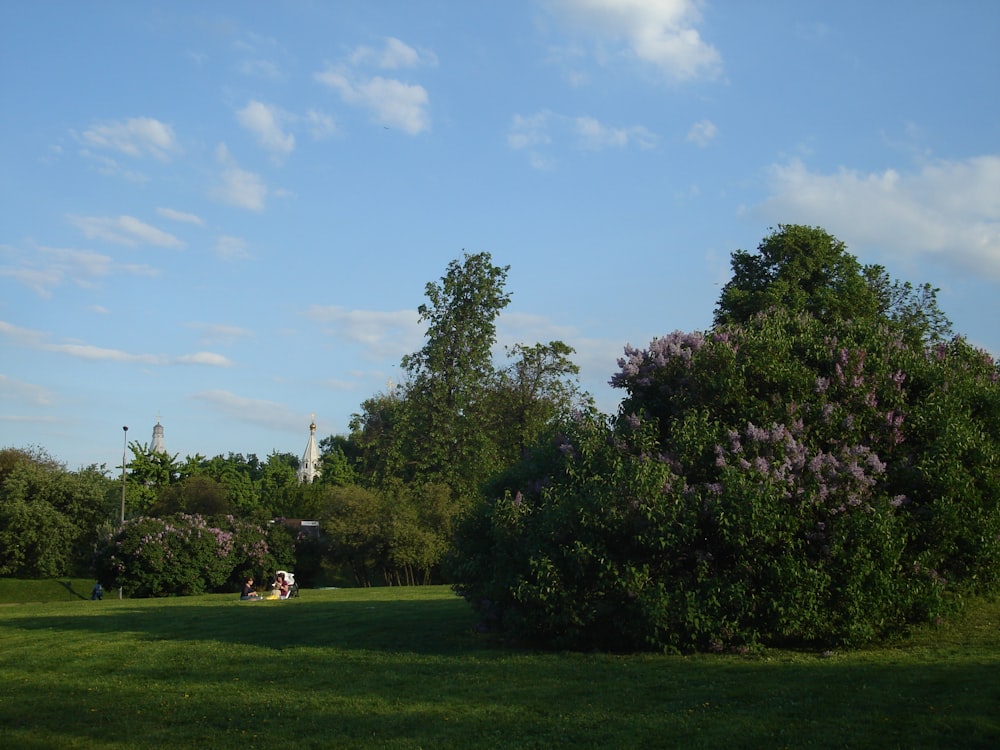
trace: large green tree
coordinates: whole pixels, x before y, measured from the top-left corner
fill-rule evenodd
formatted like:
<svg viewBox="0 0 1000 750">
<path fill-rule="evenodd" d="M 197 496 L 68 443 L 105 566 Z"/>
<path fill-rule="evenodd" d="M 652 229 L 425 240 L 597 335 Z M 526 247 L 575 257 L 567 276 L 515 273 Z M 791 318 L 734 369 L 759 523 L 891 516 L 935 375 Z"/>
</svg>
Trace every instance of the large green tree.
<svg viewBox="0 0 1000 750">
<path fill-rule="evenodd" d="M 6 449 L 0 452 L 0 575 L 45 576 L 67 575 L 84 571 L 100 531 L 118 516 L 116 494 L 117 483 L 108 478 L 103 468 L 94 466 L 72 472 L 41 451 Z"/>
<path fill-rule="evenodd" d="M 403 358 L 402 365 L 408 376 L 406 426 L 409 461 L 415 479 L 443 481 L 465 495 L 476 492 L 475 482 L 489 472 L 492 457 L 488 432 L 482 428 L 488 421 L 487 394 L 495 378 L 492 350 L 496 340 L 496 319 L 509 302 L 510 295 L 504 290 L 509 266 L 495 266 L 488 252 L 466 255 L 463 262 L 452 261 L 438 283 L 428 283 L 425 292 L 428 301 L 418 308 L 420 321 L 427 325 L 425 344 L 420 350 Z"/>
<path fill-rule="evenodd" d="M 756 254 L 742 250 L 735 251 L 731 256 L 732 279 L 723 287 L 715 313 L 715 326 L 731 323 L 745 323 L 754 315 L 772 308 L 780 308 L 794 313 L 805 312 L 824 322 L 862 317 L 871 319 L 879 310 L 879 299 L 865 279 L 857 259 L 847 251 L 844 243 L 820 228 L 797 225 L 781 225 L 759 244 Z"/>
<path fill-rule="evenodd" d="M 609 425 L 593 419 L 569 420 L 508 477 L 505 490 L 471 514 L 462 527 L 452 568 L 463 591 L 489 625 L 507 627 L 513 634 L 557 647 L 740 649 L 758 643 L 859 644 L 943 614 L 966 593 L 1000 590 L 1000 364 L 959 337 L 945 342 L 931 287 L 911 288 L 862 269 L 835 238 L 813 228 L 785 227 L 764 241 L 760 259 L 739 251 L 734 258 L 734 278 L 719 303 L 720 321 L 711 332 L 675 333 L 656 339 L 645 350 L 628 347 L 611 384 L 626 391 L 619 416 Z"/>
</svg>

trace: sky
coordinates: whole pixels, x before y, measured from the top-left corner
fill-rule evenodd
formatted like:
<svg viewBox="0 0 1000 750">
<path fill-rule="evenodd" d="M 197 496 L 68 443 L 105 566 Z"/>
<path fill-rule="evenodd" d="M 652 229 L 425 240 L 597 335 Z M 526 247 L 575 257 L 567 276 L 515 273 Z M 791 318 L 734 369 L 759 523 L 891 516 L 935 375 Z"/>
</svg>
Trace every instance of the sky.
<svg viewBox="0 0 1000 750">
<path fill-rule="evenodd" d="M 453 260 L 482 251 L 506 267 L 511 301 L 498 320 L 498 358 L 505 346 L 562 340 L 574 348 L 582 385 L 605 413 L 615 413 L 623 394 L 607 385 L 624 350 L 678 330 L 707 330 L 734 250 L 753 250 L 778 224 L 818 225 L 845 242 L 861 263 L 880 263 L 898 280 L 939 287 L 939 305 L 970 342 L 1000 357 L 1000 3 L 987 0 L 847 0 L 838 3 L 791 0 L 512 0 L 501 2 L 314 0 L 159 2 L 53 0 L 0 4 L 0 447 L 41 447 L 73 470 L 92 464 L 120 467 L 125 439 L 148 443 L 159 419 L 168 451 L 180 456 L 304 452 L 314 414 L 318 437 L 346 433 L 362 402 L 404 379 L 399 360 L 424 344 L 416 309 Z"/>
</svg>

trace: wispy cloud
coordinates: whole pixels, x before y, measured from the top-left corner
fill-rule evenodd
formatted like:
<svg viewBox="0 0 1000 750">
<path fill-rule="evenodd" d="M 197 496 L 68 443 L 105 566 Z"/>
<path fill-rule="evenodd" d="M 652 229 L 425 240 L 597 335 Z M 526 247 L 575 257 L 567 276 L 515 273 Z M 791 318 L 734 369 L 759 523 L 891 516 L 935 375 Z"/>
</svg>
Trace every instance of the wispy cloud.
<svg viewBox="0 0 1000 750">
<path fill-rule="evenodd" d="M 800 159 L 772 166 L 769 173 L 771 196 L 754 210 L 773 221 L 824 226 L 856 250 L 865 248 L 905 258 L 916 255 L 954 261 L 977 273 L 1000 281 L 1000 156 L 990 155 L 960 160 L 935 160 L 911 171 L 888 170 L 870 173 L 843 168 L 831 174 L 812 172 Z"/>
<path fill-rule="evenodd" d="M 570 142 L 578 149 L 586 151 L 599 151 L 611 148 L 619 149 L 633 147 L 644 149 L 654 148 L 658 142 L 658 136 L 642 125 L 612 126 L 590 116 L 569 117 L 545 109 L 531 115 L 514 114 L 507 136 L 508 146 L 514 150 L 525 150 L 528 154 L 533 166 L 546 169 L 554 165 L 554 159 L 545 153 L 546 148 L 560 142 Z"/>
<path fill-rule="evenodd" d="M 173 235 L 157 228 L 129 215 L 122 215 L 117 217 L 99 217 L 69 216 L 69 220 L 89 239 L 100 239 L 115 243 L 132 247 L 143 245 L 180 248 L 185 246 L 185 243 Z"/>
<path fill-rule="evenodd" d="M 144 183 L 150 180 L 144 173 L 124 166 L 114 159 L 104 154 L 94 152 L 89 149 L 84 148 L 79 151 L 80 156 L 86 159 L 93 165 L 96 172 L 106 176 L 118 177 L 134 183 Z"/>
<path fill-rule="evenodd" d="M 55 402 L 54 394 L 48 389 L 38 385 L 10 378 L 0 373 L 0 398 L 12 400 L 20 404 L 25 404 L 37 406 L 52 406 Z"/>
<path fill-rule="evenodd" d="M 227 367 L 233 364 L 229 359 L 216 353 L 204 352 L 174 356 L 162 354 L 136 353 L 79 342 L 50 343 L 48 333 L 16 326 L 0 320 L 0 335 L 5 336 L 20 345 L 35 349 L 63 354 L 79 359 L 91 361 L 106 361 L 161 366 L 184 364 L 203 365 L 217 367 Z"/>
<path fill-rule="evenodd" d="M 369 75 L 363 68 L 375 67 L 382 70 L 392 70 L 436 64 L 436 59 L 431 52 L 417 50 L 392 37 L 385 39 L 382 48 L 358 47 L 352 52 L 345 63 L 332 64 L 314 75 L 315 80 L 337 92 L 345 103 L 370 111 L 374 122 L 402 130 L 412 135 L 430 130 L 429 99 L 427 90 L 421 85 L 379 75 Z"/>
<path fill-rule="evenodd" d="M 225 144 L 221 143 L 216 149 L 216 160 L 221 166 L 220 181 L 211 192 L 211 196 L 220 202 L 254 211 L 261 211 L 265 206 L 265 200 L 268 192 L 266 186 L 260 176 L 241 168 L 229 152 Z"/>
<path fill-rule="evenodd" d="M 285 404 L 262 399 L 245 397 L 222 389 L 215 389 L 194 394 L 193 398 L 218 413 L 232 419 L 269 428 L 291 431 L 301 431 L 303 427 L 303 415 L 294 412 Z"/>
<path fill-rule="evenodd" d="M 361 310 L 350 310 L 337 306 L 325 306 L 313 305 L 306 312 L 306 317 L 325 326 L 325 334 L 360 345 L 369 359 L 382 359 L 386 357 L 399 357 L 418 349 L 423 335 L 416 310 L 405 310 L 389 312 Z"/>
<path fill-rule="evenodd" d="M 224 260 L 231 261 L 250 259 L 251 256 L 247 248 L 247 244 L 245 240 L 241 238 L 232 236 L 222 235 L 216 240 L 215 249 L 217 256 Z"/>
<path fill-rule="evenodd" d="M 554 0 L 550 5 L 571 29 L 580 31 L 603 43 L 621 43 L 623 55 L 653 66 L 667 79 L 678 82 L 702 78 L 712 79 L 718 76 L 722 69 L 722 59 L 718 49 L 703 40 L 697 28 L 701 20 L 699 0 Z"/>
<path fill-rule="evenodd" d="M 271 81 L 283 80 L 284 76 L 279 63 L 275 61 L 274 56 L 285 57 L 287 53 L 280 43 L 273 38 L 254 33 L 249 31 L 232 44 L 232 49 L 241 57 L 236 63 L 236 70 L 244 75 Z"/>
<path fill-rule="evenodd" d="M 195 214 L 180 211 L 165 207 L 156 207 L 156 213 L 163 217 L 176 222 L 191 224 L 199 226 L 204 226 L 204 220 L 199 216 Z"/>
<path fill-rule="evenodd" d="M 531 115 L 526 115 L 515 114 L 512 119 L 512 124 L 508 132 L 507 141 L 510 148 L 517 150 L 546 145 L 553 141 L 549 133 L 549 122 L 555 115 L 548 111 L 541 111 Z"/>
<path fill-rule="evenodd" d="M 694 123 L 689 130 L 685 140 L 689 141 L 701 147 L 706 147 L 714 140 L 718 133 L 717 126 L 711 121 L 706 119 Z"/>
<path fill-rule="evenodd" d="M 575 118 L 575 129 L 580 146 L 587 150 L 601 150 L 607 148 L 623 148 L 633 144 L 644 150 L 656 146 L 657 136 L 642 126 L 616 127 L 607 125 L 590 116 Z"/>
<path fill-rule="evenodd" d="M 311 136 L 316 140 L 322 140 L 336 134 L 337 130 L 336 122 L 332 116 L 318 111 L 314 109 L 310 109 L 306 114 L 304 119 Z"/>
<path fill-rule="evenodd" d="M 245 107 L 236 112 L 238 123 L 253 134 L 259 145 L 278 157 L 287 156 L 295 149 L 295 139 L 294 135 L 283 130 L 283 123 L 292 118 L 277 107 L 255 100 L 250 100 Z"/>
<path fill-rule="evenodd" d="M 135 157 L 149 155 L 166 162 L 173 155 L 179 152 L 180 148 L 172 127 L 156 119 L 147 117 L 139 117 L 93 125 L 82 134 L 82 140 L 90 146 L 114 150 Z"/>
<path fill-rule="evenodd" d="M 418 50 L 394 37 L 385 37 L 381 47 L 359 46 L 349 55 L 349 61 L 352 66 L 372 66 L 385 70 L 437 65 L 437 57 L 431 50 Z"/>
<path fill-rule="evenodd" d="M 247 329 L 232 325 L 201 322 L 192 322 L 187 325 L 201 332 L 200 344 L 206 346 L 216 346 L 220 345 L 227 346 L 234 344 L 241 340 L 254 337 L 253 332 Z"/>
<path fill-rule="evenodd" d="M 143 264 L 123 264 L 106 255 L 85 250 L 39 246 L 24 250 L 4 245 L 5 255 L 11 261 L 0 266 L 0 276 L 12 279 L 45 298 L 51 297 L 54 289 L 68 282 L 83 287 L 93 287 L 98 279 L 117 273 L 146 276 L 158 275 L 157 269 Z"/>
</svg>

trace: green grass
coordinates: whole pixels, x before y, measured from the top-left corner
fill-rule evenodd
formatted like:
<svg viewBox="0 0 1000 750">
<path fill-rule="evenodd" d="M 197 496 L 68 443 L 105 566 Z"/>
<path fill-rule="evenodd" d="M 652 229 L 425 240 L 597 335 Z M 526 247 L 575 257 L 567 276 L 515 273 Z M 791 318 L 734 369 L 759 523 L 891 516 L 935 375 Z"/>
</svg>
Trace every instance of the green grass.
<svg viewBox="0 0 1000 750">
<path fill-rule="evenodd" d="M 71 601 L 90 600 L 94 579 L 70 578 L 39 580 L 5 579 L 0 578 L 0 604 L 19 603 L 41 603 Z M 117 596 L 117 590 L 104 592 L 106 597 Z"/>
<path fill-rule="evenodd" d="M 1000 602 L 979 602 L 967 618 L 942 628 L 920 630 L 904 641 L 865 651 L 828 654 L 774 650 L 753 657 L 572 654 L 545 654 L 507 648 L 473 632 L 473 613 L 445 587 L 305 591 L 297 601 L 239 602 L 236 595 L 119 601 L 111 591 L 101 603 L 69 596 L 64 582 L 47 585 L 50 602 L 0 605 L 0 748 L 431 748 L 993 748 L 1000 745 Z M 9 601 L 16 584 L 0 581 L 0 601 Z M 89 597 L 89 581 L 72 587 Z"/>
</svg>

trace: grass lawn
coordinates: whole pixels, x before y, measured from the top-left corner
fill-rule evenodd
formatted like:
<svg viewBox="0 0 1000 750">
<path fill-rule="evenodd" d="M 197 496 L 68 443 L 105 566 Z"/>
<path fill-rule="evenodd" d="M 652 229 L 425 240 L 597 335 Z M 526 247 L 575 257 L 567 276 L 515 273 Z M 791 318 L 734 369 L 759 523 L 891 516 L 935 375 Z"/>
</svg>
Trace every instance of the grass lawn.
<svg viewBox="0 0 1000 750">
<path fill-rule="evenodd" d="M 921 630 L 902 641 L 865 651 L 824 654 L 775 650 L 757 656 L 552 654 L 511 649 L 473 632 L 474 614 L 445 587 L 303 591 L 299 600 L 240 602 L 235 595 L 121 601 L 110 591 L 101 602 L 89 602 L 90 582 L 0 582 L 0 602 L 26 602 L 0 605 L 0 747 L 9 748 L 674 748 L 1000 748 L 1000 602 L 979 602 L 963 621 Z"/>
</svg>

